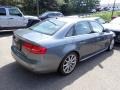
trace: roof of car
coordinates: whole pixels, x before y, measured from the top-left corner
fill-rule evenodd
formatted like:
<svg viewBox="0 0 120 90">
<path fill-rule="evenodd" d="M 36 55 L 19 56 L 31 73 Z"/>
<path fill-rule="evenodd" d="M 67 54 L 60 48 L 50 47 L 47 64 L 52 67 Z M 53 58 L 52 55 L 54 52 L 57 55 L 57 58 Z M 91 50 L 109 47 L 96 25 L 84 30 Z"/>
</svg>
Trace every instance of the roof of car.
<svg viewBox="0 0 120 90">
<path fill-rule="evenodd" d="M 81 15 L 70 15 L 72 16 L 67 16 L 65 17 L 74 18 L 84 18 L 95 19 L 99 19 L 101 17 L 92 17 L 90 16 L 88 17 L 84 15 L 83 16 Z"/>
<path fill-rule="evenodd" d="M 96 20 L 94 19 L 99 19 L 101 17 L 89 17 L 89 19 Z"/>
<path fill-rule="evenodd" d="M 86 20 L 94 21 L 94 19 L 88 18 L 84 18 L 78 17 L 80 18 L 76 17 L 77 18 L 73 17 L 75 18 L 67 17 L 59 17 L 55 19 L 57 19 L 57 20 L 69 23 L 75 23 L 79 21 L 86 21 L 84 20 L 88 21 Z"/>
<path fill-rule="evenodd" d="M 0 5 L 0 8 L 17 8 L 14 6 L 6 6 Z"/>
<path fill-rule="evenodd" d="M 62 12 L 54 11 L 48 11 L 46 12 L 44 13 L 60 13 Z"/>
</svg>

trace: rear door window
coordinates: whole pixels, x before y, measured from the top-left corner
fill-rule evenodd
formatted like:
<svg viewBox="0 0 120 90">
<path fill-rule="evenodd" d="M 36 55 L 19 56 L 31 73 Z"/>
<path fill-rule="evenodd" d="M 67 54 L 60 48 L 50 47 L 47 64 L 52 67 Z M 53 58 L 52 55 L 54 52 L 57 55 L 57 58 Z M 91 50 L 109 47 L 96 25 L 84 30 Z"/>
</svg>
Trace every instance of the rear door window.
<svg viewBox="0 0 120 90">
<path fill-rule="evenodd" d="M 5 8 L 0 8 L 0 16 L 5 16 L 6 15 L 6 11 Z"/>
<path fill-rule="evenodd" d="M 75 35 L 78 35 L 87 34 L 91 33 L 91 29 L 89 23 L 86 21 L 82 21 L 78 23 L 75 25 Z"/>
</svg>

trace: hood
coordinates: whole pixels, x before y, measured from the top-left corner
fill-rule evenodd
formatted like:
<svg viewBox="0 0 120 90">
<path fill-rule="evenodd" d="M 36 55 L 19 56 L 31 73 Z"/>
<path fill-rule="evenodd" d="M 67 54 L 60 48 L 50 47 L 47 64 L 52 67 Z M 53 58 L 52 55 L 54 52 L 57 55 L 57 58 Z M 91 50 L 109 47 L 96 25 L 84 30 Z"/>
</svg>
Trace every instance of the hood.
<svg viewBox="0 0 120 90">
<path fill-rule="evenodd" d="M 120 33 L 120 25 L 116 24 L 115 24 L 105 23 L 107 24 L 103 24 L 103 27 L 106 29 L 113 31 L 119 31 Z"/>
<path fill-rule="evenodd" d="M 38 20 L 39 18 L 36 16 L 32 16 L 26 15 L 23 17 L 30 19 L 34 19 Z"/>
</svg>

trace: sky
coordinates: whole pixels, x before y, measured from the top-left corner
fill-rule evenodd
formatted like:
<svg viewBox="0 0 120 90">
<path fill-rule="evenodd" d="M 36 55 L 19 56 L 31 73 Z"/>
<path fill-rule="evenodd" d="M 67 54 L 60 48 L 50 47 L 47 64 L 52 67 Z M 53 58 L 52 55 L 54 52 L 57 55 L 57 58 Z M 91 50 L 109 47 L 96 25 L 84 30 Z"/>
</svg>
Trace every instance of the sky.
<svg viewBox="0 0 120 90">
<path fill-rule="evenodd" d="M 101 0 L 101 2 L 99 3 L 104 4 L 110 4 L 114 3 L 114 0 Z M 120 0 L 116 0 L 116 3 L 120 3 Z"/>
</svg>

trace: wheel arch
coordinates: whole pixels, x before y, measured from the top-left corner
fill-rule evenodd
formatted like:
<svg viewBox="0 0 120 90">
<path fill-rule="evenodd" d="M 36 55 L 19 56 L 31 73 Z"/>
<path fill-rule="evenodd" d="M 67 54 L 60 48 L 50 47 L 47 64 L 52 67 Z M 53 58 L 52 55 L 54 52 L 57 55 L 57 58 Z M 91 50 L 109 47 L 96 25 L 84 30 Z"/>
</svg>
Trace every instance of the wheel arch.
<svg viewBox="0 0 120 90">
<path fill-rule="evenodd" d="M 71 51 L 65 54 L 62 59 L 59 65 L 58 69 L 59 71 L 60 66 L 63 61 L 65 57 L 71 53 L 75 53 L 77 55 L 78 59 L 77 64 L 80 60 L 80 56 L 79 52 L 75 50 L 71 50 Z"/>
<path fill-rule="evenodd" d="M 74 50 L 71 51 L 65 55 L 61 61 L 57 70 L 58 72 L 62 72 L 59 70 L 61 69 L 61 65 L 64 61 L 64 60 L 68 54 L 69 55 L 71 53 L 75 53 L 77 55 L 78 59 L 77 63 L 80 61 L 80 59 L 79 61 L 80 56 L 78 52 Z M 63 75 L 65 75 L 64 73 Z M 67 75 L 67 74 L 66 73 L 66 75 Z"/>
</svg>

